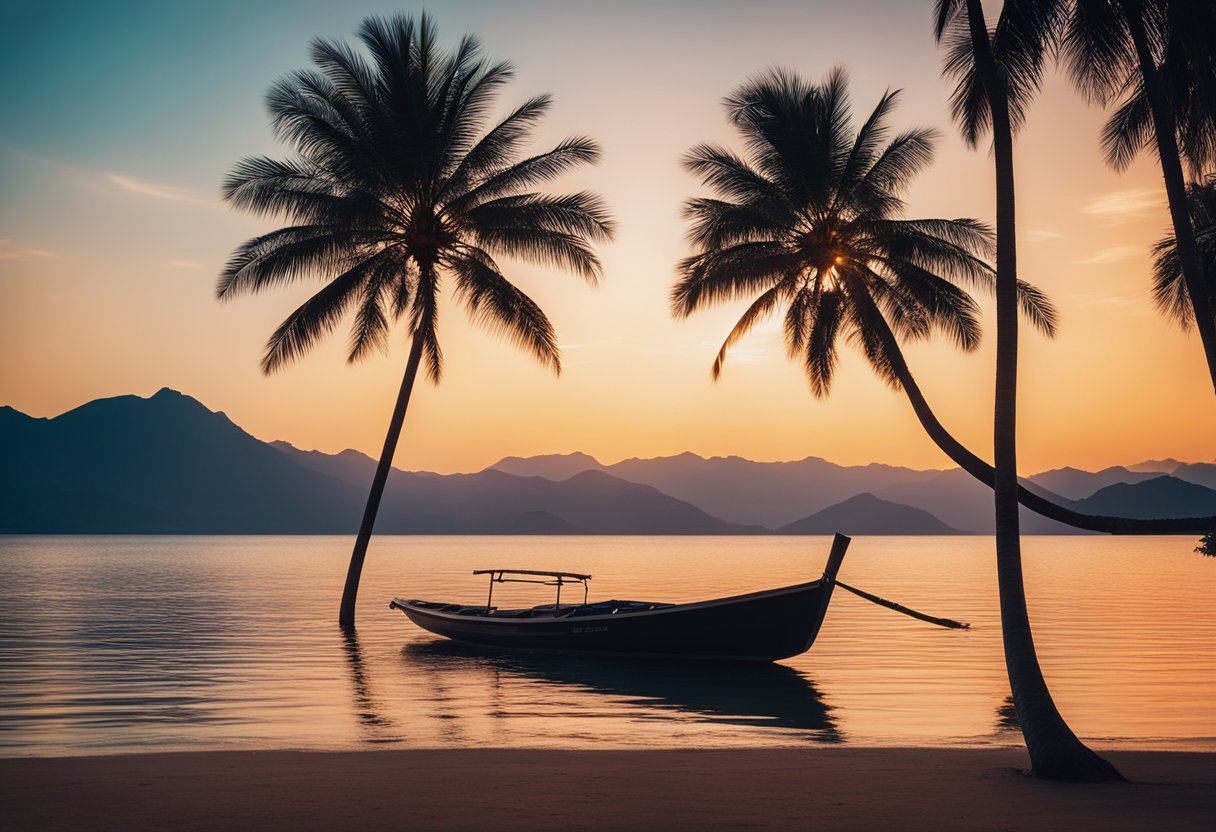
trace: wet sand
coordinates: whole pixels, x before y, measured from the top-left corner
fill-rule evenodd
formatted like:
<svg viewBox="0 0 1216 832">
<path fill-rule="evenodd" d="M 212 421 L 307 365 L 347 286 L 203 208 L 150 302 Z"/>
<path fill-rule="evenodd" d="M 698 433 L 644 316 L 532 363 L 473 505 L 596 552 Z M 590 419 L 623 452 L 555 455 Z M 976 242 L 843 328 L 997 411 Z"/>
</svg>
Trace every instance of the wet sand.
<svg viewBox="0 0 1216 832">
<path fill-rule="evenodd" d="M 1110 752 L 1108 756 L 1134 783 L 1113 785 L 1068 785 L 1034 780 L 1018 773 L 1027 761 L 1020 749 L 845 749 L 566 751 L 493 749 L 338 752 L 244 751 L 167 753 L 67 758 L 12 758 L 0 760 L 0 813 L 6 830 L 122 829 L 333 830 L 441 829 L 452 830 L 614 830 L 806 829 L 825 830 L 1077 830 L 1209 829 L 1216 814 L 1216 753 Z"/>
</svg>

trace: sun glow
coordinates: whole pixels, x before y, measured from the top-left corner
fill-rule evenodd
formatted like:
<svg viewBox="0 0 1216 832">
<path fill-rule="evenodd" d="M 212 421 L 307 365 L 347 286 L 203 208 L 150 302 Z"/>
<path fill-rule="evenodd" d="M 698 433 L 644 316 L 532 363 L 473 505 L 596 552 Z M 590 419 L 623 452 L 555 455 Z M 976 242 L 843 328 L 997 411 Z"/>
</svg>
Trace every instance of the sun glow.
<svg viewBox="0 0 1216 832">
<path fill-rule="evenodd" d="M 754 333 L 757 360 L 736 364 L 715 385 L 707 369 L 745 305 L 725 306 L 688 320 L 672 320 L 668 295 L 678 261 L 690 254 L 679 206 L 704 192 L 676 161 L 697 143 L 722 140 L 741 153 L 723 113 L 721 98 L 757 71 L 779 64 L 816 79 L 839 61 L 851 71 L 855 123 L 892 84 L 905 89 L 892 127 L 939 129 L 935 159 L 905 196 L 905 216 L 993 218 L 991 158 L 966 147 L 953 123 L 924 4 L 886 2 L 883 15 L 858 17 L 856 4 L 791 4 L 775 15 L 734 3 L 698 8 L 698 38 L 670 38 L 682 19 L 674 4 L 572 4 L 560 15 L 521 15 L 515 5 L 453 0 L 433 7 L 442 41 L 451 47 L 465 31 L 479 35 L 491 59 L 512 60 L 519 74 L 501 93 L 506 110 L 545 92 L 555 101 L 544 139 L 586 133 L 605 148 L 600 164 L 559 180 L 552 193 L 592 191 L 602 194 L 619 224 L 617 241 L 601 248 L 605 277 L 596 292 L 561 271 L 511 261 L 505 273 L 545 311 L 565 346 L 560 380 L 444 298 L 439 332 L 445 359 L 442 385 L 417 388 L 397 458 L 398 466 L 447 472 L 478 470 L 504 456 L 581 450 L 605 461 L 686 452 L 773 460 L 818 455 L 843 463 L 945 466 L 950 463 L 924 434 L 905 398 L 879 381 L 852 346 L 843 344 L 830 400 L 809 396 L 803 367 L 783 358 L 778 327 Z M 214 282 L 236 242 L 276 226 L 230 212 L 214 198 L 224 171 L 247 153 L 281 155 L 259 101 L 276 77 L 307 66 L 306 44 L 314 34 L 349 39 L 366 11 L 316 0 L 251 4 L 235 28 L 222 14 L 197 15 L 189 61 L 157 54 L 199 4 L 173 4 L 133 26 L 125 16 L 54 16 L 55 4 L 16 4 L 24 24 L 0 27 L 9 74 L 12 117 L 0 122 L 0 355 L 0 404 L 49 417 L 99 397 L 175 388 L 192 394 L 259 437 L 335 452 L 349 446 L 378 456 L 401 379 L 408 342 L 403 331 L 390 335 L 389 357 L 346 366 L 346 324 L 299 363 L 268 379 L 257 369 L 267 336 L 319 286 L 308 280 L 238 305 L 214 302 Z M 1168 224 L 1156 158 L 1148 153 L 1119 175 L 1104 165 L 1097 143 L 1106 113 L 1085 106 L 1067 79 L 1049 72 L 1018 136 L 1018 259 L 1021 275 L 1051 296 L 1061 311 L 1060 333 L 1049 342 L 1026 327 L 1019 344 L 1019 458 L 1027 473 L 1067 465 L 1091 469 L 1163 457 L 1216 459 L 1211 396 L 1201 345 L 1157 314 L 1149 293 L 1152 246 Z M 907 360 L 939 418 L 973 450 L 990 446 L 994 329 L 991 297 L 977 290 L 986 335 L 975 353 L 961 353 L 943 338 L 908 345 Z M 838 270 L 881 263 L 836 241 L 824 227 L 820 237 L 789 242 L 823 254 L 824 270 L 799 276 L 837 292 Z M 281 29 L 286 7 L 301 19 L 288 37 Z"/>
</svg>

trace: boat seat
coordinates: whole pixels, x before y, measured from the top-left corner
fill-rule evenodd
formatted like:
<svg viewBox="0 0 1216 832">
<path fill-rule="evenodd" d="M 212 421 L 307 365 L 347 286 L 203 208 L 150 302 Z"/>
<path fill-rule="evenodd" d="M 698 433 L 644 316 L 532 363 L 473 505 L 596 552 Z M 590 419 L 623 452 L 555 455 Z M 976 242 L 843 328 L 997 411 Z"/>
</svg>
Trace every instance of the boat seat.
<svg viewBox="0 0 1216 832">
<path fill-rule="evenodd" d="M 533 609 L 525 609 L 503 610 L 495 608 L 491 615 L 497 618 L 525 618 L 532 617 Z"/>
</svg>

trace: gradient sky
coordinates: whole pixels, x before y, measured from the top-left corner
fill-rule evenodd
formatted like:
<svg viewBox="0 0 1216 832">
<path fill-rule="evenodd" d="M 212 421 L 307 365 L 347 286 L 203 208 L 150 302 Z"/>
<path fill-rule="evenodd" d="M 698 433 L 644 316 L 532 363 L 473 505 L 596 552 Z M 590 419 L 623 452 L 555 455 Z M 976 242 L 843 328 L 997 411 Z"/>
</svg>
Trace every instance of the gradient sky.
<svg viewBox="0 0 1216 832">
<path fill-rule="evenodd" d="M 818 455 L 843 464 L 951 465 L 923 434 L 903 396 L 883 386 L 853 352 L 846 352 L 830 400 L 816 401 L 770 325 L 735 350 L 720 383 L 710 381 L 709 364 L 742 304 L 674 322 L 666 310 L 674 263 L 687 253 L 679 205 L 699 187 L 677 164 L 682 153 L 698 141 L 734 142 L 719 102 L 749 75 L 778 64 L 819 79 L 836 63 L 849 68 L 855 111 L 864 115 L 889 85 L 906 90 L 894 124 L 939 127 L 938 160 L 909 193 L 910 216 L 993 216 L 990 155 L 965 148 L 949 121 L 927 2 L 700 3 L 446 2 L 431 7 L 447 46 L 467 31 L 480 36 L 489 55 L 514 62 L 518 74 L 501 99 L 504 108 L 543 91 L 556 97 L 539 142 L 585 132 L 603 143 L 603 163 L 554 187 L 601 191 L 619 222 L 618 240 L 602 249 L 607 277 L 598 291 L 563 273 L 512 263 L 508 273 L 550 313 L 563 344 L 564 374 L 556 379 L 514 348 L 473 327 L 449 298 L 439 324 L 447 362 L 442 384 L 417 389 L 396 459 L 400 467 L 447 472 L 477 470 L 505 455 L 583 450 L 603 460 L 691 452 L 772 460 Z M 221 304 L 214 299 L 215 277 L 234 245 L 274 224 L 236 214 L 218 202 L 219 182 L 242 155 L 287 152 L 271 140 L 262 98 L 273 79 L 305 65 L 313 36 L 350 38 L 365 14 L 422 11 L 426 6 L 373 2 L 68 3 L 47 1 L 0 8 L 0 403 L 48 417 L 97 397 L 175 388 L 195 396 L 258 436 L 331 452 L 350 447 L 378 454 L 405 359 L 404 333 L 388 354 L 350 368 L 344 361 L 344 332 L 288 370 L 266 379 L 257 368 L 266 337 L 316 284 Z M 1159 316 L 1149 301 L 1149 247 L 1169 225 L 1155 160 L 1147 156 L 1121 176 L 1105 167 L 1095 150 L 1102 117 L 1054 73 L 1033 108 L 1017 149 L 1021 275 L 1049 292 L 1061 310 L 1062 332 L 1053 342 L 1023 329 L 1019 454 L 1023 473 L 1067 465 L 1094 468 L 1167 456 L 1196 460 L 1216 457 L 1213 404 L 1199 342 Z M 909 347 L 908 362 L 942 421 L 981 456 L 990 457 L 993 364 L 991 303 L 985 298 L 986 346 L 965 356 L 940 341 Z"/>
</svg>

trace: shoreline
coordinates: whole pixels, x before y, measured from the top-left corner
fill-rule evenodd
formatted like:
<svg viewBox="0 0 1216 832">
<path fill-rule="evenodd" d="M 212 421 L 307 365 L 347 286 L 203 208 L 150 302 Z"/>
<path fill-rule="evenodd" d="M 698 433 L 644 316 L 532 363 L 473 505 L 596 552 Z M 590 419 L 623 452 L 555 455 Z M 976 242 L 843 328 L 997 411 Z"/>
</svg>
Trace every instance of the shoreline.
<svg viewBox="0 0 1216 832">
<path fill-rule="evenodd" d="M 191 751 L 69 757 L 12 757 L 0 759 L 0 804 L 5 805 L 6 830 L 60 830 L 104 827 L 129 830 L 156 829 L 394 829 L 427 825 L 446 830 L 697 830 L 723 828 L 772 829 L 1028 830 L 1053 828 L 1127 830 L 1157 826 L 1174 830 L 1207 829 L 1216 813 L 1216 752 L 1102 751 L 1133 783 L 1085 785 L 1042 782 L 1019 774 L 1028 761 L 1022 748 L 815 748 L 596 751 L 477 749 L 326 751 Z"/>
</svg>

